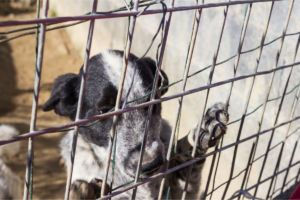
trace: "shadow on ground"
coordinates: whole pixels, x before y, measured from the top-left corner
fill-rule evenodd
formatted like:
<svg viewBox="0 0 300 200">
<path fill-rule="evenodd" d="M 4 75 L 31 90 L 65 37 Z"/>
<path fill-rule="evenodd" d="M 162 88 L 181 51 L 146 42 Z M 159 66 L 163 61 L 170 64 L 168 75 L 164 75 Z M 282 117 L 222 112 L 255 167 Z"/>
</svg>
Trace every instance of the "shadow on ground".
<svg viewBox="0 0 300 200">
<path fill-rule="evenodd" d="M 300 182 L 298 182 L 296 183 L 289 188 L 284 192 L 280 194 L 273 198 L 274 200 L 278 200 L 289 199 L 293 193 L 300 183 Z"/>
</svg>

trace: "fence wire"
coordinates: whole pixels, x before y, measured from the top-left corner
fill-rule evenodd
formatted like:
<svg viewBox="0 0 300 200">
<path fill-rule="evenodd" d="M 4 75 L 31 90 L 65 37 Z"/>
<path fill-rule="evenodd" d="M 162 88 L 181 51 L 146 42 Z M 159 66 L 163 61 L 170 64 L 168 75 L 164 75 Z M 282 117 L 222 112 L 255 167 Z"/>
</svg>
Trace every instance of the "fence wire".
<svg viewBox="0 0 300 200">
<path fill-rule="evenodd" d="M 212 199 L 213 193 L 225 185 L 221 199 L 226 199 L 230 182 L 243 174 L 243 180 L 240 186 L 236 188 L 237 192 L 231 195 L 230 199 L 240 199 L 242 195 L 247 198 L 256 198 L 259 186 L 265 182 L 270 181 L 266 199 L 272 198 L 277 191 L 283 192 L 285 187 L 293 181 L 297 183 L 300 170 L 299 161 L 293 163 L 300 136 L 298 127 L 290 133 L 291 123 L 299 120 L 300 116 L 295 116 L 300 90 L 300 83 L 289 91 L 287 90 L 292 72 L 295 67 L 299 67 L 300 63 L 296 61 L 300 40 L 300 32 L 286 34 L 294 4 L 294 0 L 290 0 L 290 5 L 282 35 L 266 43 L 265 41 L 274 5 L 277 0 L 263 0 L 229 1 L 218 3 L 205 4 L 204 0 L 200 3 L 196 0 L 194 6 L 174 7 L 175 0 L 171 0 L 167 3 L 157 0 L 132 1 L 128 4 L 124 1 L 125 7 L 105 12 L 97 12 L 97 6 L 98 0 L 93 0 L 92 12 L 80 16 L 47 18 L 49 0 L 43 0 L 42 18 L 39 17 L 40 0 L 37 1 L 36 19 L 29 20 L 0 22 L 0 27 L 37 24 L 37 25 L 9 31 L 0 32 L 0 35 L 6 34 L 22 33 L 0 40 L 0 43 L 7 42 L 27 35 L 36 34 L 36 63 L 33 105 L 29 132 L 8 140 L 0 140 L 0 146 L 21 140 L 29 139 L 28 148 L 28 157 L 26 169 L 24 193 L 24 199 L 32 199 L 33 177 L 34 137 L 45 134 L 63 131 L 74 130 L 71 157 L 71 164 L 68 169 L 68 175 L 65 194 L 65 199 L 69 199 L 69 195 L 79 127 L 84 126 L 91 126 L 108 117 L 113 117 L 113 122 L 106 161 L 104 183 L 107 182 L 112 157 L 116 148 L 118 115 L 138 109 L 148 107 L 148 115 L 145 127 L 136 175 L 134 180 L 111 189 L 110 194 L 104 195 L 106 184 L 103 184 L 101 199 L 108 199 L 126 191 L 133 189 L 132 199 L 136 199 L 136 192 L 139 186 L 158 178 L 162 178 L 158 199 L 162 199 L 162 192 L 165 186 L 167 175 L 184 167 L 189 167 L 189 173 L 186 180 L 182 198 L 185 199 L 191 171 L 193 164 L 208 157 L 213 156 L 203 198 Z M 45 40 L 45 36 L 48 31 L 74 26 L 86 22 L 90 23 L 85 54 L 78 104 L 75 121 L 41 130 L 36 130 L 36 123 L 43 57 Z M 227 110 L 235 81 L 247 79 L 252 79 L 241 118 L 231 121 L 228 125 L 240 122 L 236 141 L 223 147 L 223 141 L 212 151 L 200 157 L 196 157 L 196 142 L 191 151 L 185 152 L 171 157 L 173 151 L 176 151 L 182 107 L 183 97 L 201 91 L 206 91 L 202 114 L 198 124 L 196 137 L 198 141 L 200 129 L 206 108 L 211 88 L 230 83 L 230 87 L 226 103 Z M 128 17 L 128 26 L 124 50 L 122 74 L 115 107 L 105 114 L 97 115 L 87 119 L 80 119 L 84 91 L 94 28 L 95 20 L 100 19 L 116 18 Z M 126 102 L 133 84 L 135 72 L 132 78 L 131 85 L 124 102 L 121 107 L 121 100 L 125 78 L 134 32 L 136 21 L 140 15 L 159 14 L 163 14 L 160 24 L 149 46 L 141 58 L 147 54 L 159 32 L 161 33 L 160 42 L 156 50 L 156 69 L 155 79 L 151 92 L 134 100 Z M 178 98 L 177 112 L 173 127 L 165 163 L 164 172 L 152 176 L 146 179 L 139 179 L 149 172 L 141 173 L 141 165 L 147 139 L 148 130 L 151 119 L 153 105 Z M 160 72 L 162 65 L 173 12 L 180 12 L 194 9 L 194 17 L 192 25 L 191 35 L 184 69 L 183 78 L 164 87 L 158 85 L 158 77 L 162 77 Z M 193 73 L 189 73 L 201 18 L 202 10 L 214 7 L 225 7 L 217 47 L 213 57 L 212 64 Z M 229 7 L 246 3 L 245 16 L 236 54 L 220 62 L 217 61 Z M 253 4 L 261 2 L 271 2 L 267 23 L 261 39 L 260 45 L 247 51 L 242 51 L 242 49 Z M 263 103 L 249 113 L 248 108 L 256 77 L 271 74 L 271 79 Z M 216 186 L 216 178 L 221 156 L 221 152 L 232 147 L 234 151 L 228 180 Z M 277 52 L 273 69 L 257 72 L 264 47 L 269 45 L 280 39 L 280 45 Z M 280 66 L 278 64 L 285 37 L 298 35 L 292 64 Z M 254 73 L 242 76 L 236 76 L 241 55 L 255 51 L 259 49 L 254 69 Z M 248 159 L 247 167 L 234 176 L 238 146 L 247 141 L 253 141 Z M 275 72 L 290 69 L 282 95 L 276 98 L 269 99 Z M 258 131 L 251 136 L 241 139 L 245 118 L 262 108 Z M 235 57 L 233 69 L 233 78 L 214 83 L 212 81 L 216 66 L 226 63 Z M 280 100 L 273 125 L 270 129 L 261 130 L 265 112 L 268 102 Z M 186 80 L 210 68 L 207 85 L 186 91 Z M 298 133 L 289 162 L 287 167 L 279 171 L 286 140 L 296 133 Z M 296 90 L 289 120 L 277 124 L 284 100 L 287 95 L 291 94 Z M 273 174 L 268 177 L 262 177 L 269 152 L 280 146 L 280 150 Z M 175 85 L 182 81 L 181 92 L 176 94 L 155 100 L 155 94 L 161 90 Z M 266 151 L 263 155 L 256 158 L 258 141 L 260 136 L 270 132 L 270 137 Z M 263 158 L 258 179 L 256 184 L 248 186 L 253 164 Z M 192 158 L 190 161 L 169 169 L 169 164 L 173 159 L 182 154 L 190 154 Z M 284 140 L 272 146 L 273 137 L 277 128 L 287 125 Z M 149 95 L 151 101 L 128 107 L 129 103 L 141 99 Z M 287 181 L 289 172 L 292 167 L 299 167 L 298 173 L 291 179 Z M 277 176 L 285 173 L 281 188 L 276 188 Z M 155 4 L 161 4 L 163 9 L 149 10 Z M 50 28 L 46 27 L 60 24 L 66 22 L 70 23 Z M 254 189 L 253 196 L 248 192 Z M 111 168 L 113 173 L 114 159 Z M 112 186 L 113 174 L 110 185 Z M 138 9 L 144 7 L 143 11 Z"/>
</svg>

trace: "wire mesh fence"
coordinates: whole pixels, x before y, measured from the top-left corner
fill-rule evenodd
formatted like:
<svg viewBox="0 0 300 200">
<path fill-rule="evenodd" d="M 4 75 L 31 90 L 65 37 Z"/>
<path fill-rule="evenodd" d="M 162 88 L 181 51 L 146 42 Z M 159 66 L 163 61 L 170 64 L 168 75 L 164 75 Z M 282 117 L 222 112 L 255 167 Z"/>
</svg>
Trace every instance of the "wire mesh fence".
<svg viewBox="0 0 300 200">
<path fill-rule="evenodd" d="M 71 164 L 68 168 L 68 174 L 65 195 L 65 199 L 69 198 L 79 127 L 91 126 L 103 119 L 113 117 L 113 121 L 106 159 L 104 182 L 108 182 L 108 175 L 111 168 L 113 172 L 113 164 L 110 159 L 114 156 L 118 115 L 142 108 L 148 108 L 148 112 L 135 179 L 116 188 L 112 188 L 109 194 L 104 194 L 106 184 L 102 188 L 101 199 L 108 199 L 132 189 L 132 199 L 136 199 L 136 193 L 139 186 L 158 178 L 162 179 L 158 199 L 162 199 L 162 191 L 168 174 L 188 166 L 190 173 L 194 164 L 201 160 L 211 157 L 211 162 L 205 163 L 210 167 L 202 183 L 204 189 L 202 198 L 209 199 L 216 198 L 215 192 L 220 199 L 234 199 L 259 197 L 266 199 L 273 198 L 276 193 L 281 193 L 293 182 L 297 183 L 300 170 L 297 155 L 298 144 L 300 127 L 296 126 L 300 117 L 297 108 L 300 83 L 291 86 L 290 81 L 294 70 L 300 64 L 297 60 L 297 55 L 300 42 L 300 32 L 287 33 L 288 28 L 295 0 L 282 0 L 290 3 L 283 29 L 278 31 L 280 36 L 266 42 L 267 35 L 274 5 L 280 1 L 274 0 L 262 0 L 230 1 L 214 3 L 208 3 L 196 0 L 195 5 L 183 6 L 175 6 L 175 0 L 165 1 L 149 0 L 124 2 L 124 7 L 104 12 L 97 12 L 98 0 L 93 0 L 92 11 L 80 16 L 56 17 L 48 18 L 49 0 L 37 1 L 36 19 L 15 21 L 6 21 L 0 22 L 0 27 L 9 26 L 30 25 L 30 27 L 3 32 L 1 34 L 22 33 L 0 40 L 3 43 L 24 36 L 32 34 L 36 34 L 36 59 L 34 92 L 30 128 L 29 132 L 8 140 L 0 141 L 0 146 L 16 141 L 28 139 L 28 157 L 26 171 L 24 193 L 24 199 L 32 199 L 34 160 L 34 137 L 61 131 L 74 130 L 71 157 Z M 85 22 L 89 22 L 88 36 L 85 51 L 83 68 L 76 116 L 73 122 L 41 130 L 36 129 L 37 114 L 45 40 L 45 36 L 48 31 L 74 26 Z M 169 168 L 169 164 L 174 149 L 177 145 L 183 103 L 186 96 L 203 91 L 204 95 L 201 106 L 202 113 L 198 121 L 201 125 L 205 114 L 211 89 L 227 84 L 228 88 L 226 103 L 226 110 L 230 110 L 229 105 L 235 105 L 231 97 L 234 92 L 234 84 L 241 80 L 249 80 L 249 86 L 244 96 L 245 105 L 239 108 L 243 112 L 238 118 L 229 122 L 228 126 L 235 125 L 236 140 L 225 144 L 224 138 L 214 150 L 200 157 L 196 157 L 197 144 L 189 151 L 183 153 L 191 155 L 192 159 L 180 165 Z M 128 16 L 128 26 L 126 35 L 121 79 L 115 107 L 106 113 L 86 119 L 81 119 L 85 87 L 94 30 L 96 20 L 112 18 L 123 18 Z M 154 48 L 156 53 L 156 74 L 151 92 L 134 100 L 128 101 L 128 97 L 133 83 L 135 72 L 132 78 L 131 86 L 124 101 L 121 101 L 126 72 L 137 20 L 142 16 L 161 15 L 160 23 L 151 41 L 142 55 L 136 62 L 147 55 L 148 51 Z M 165 170 L 146 179 L 142 179 L 141 168 L 153 105 L 168 101 L 173 99 L 178 100 L 172 132 L 165 162 Z M 172 13 L 188 11 L 194 11 L 191 34 L 182 79 L 173 82 L 165 86 L 158 84 L 169 35 Z M 193 57 L 197 38 L 199 30 L 203 10 L 218 7 L 224 9 L 216 40 L 217 46 L 210 65 L 194 72 L 190 72 Z M 239 39 L 236 54 L 230 57 L 218 62 L 219 52 L 230 7 L 241 5 L 245 6 L 245 10 Z M 259 45 L 249 50 L 243 51 L 243 46 L 246 36 L 248 26 L 255 4 L 269 2 L 268 16 Z M 261 104 L 250 111 L 249 106 L 255 82 L 259 76 L 270 76 Z M 266 70 L 259 70 L 260 62 L 264 53 L 264 47 L 274 44 L 280 44 L 275 55 L 272 69 Z M 239 65 L 241 57 L 257 50 L 257 54 L 253 71 L 245 75 L 238 76 Z M 218 82 L 213 82 L 213 77 L 217 66 L 233 60 L 232 77 Z M 296 43 L 288 48 L 293 50 L 291 64 L 279 65 L 285 39 L 293 36 L 297 37 Z M 202 73 L 208 69 L 207 84 L 187 90 L 186 88 L 188 79 Z M 281 84 L 283 89 L 276 98 L 270 98 L 274 77 L 279 73 L 285 71 L 285 82 Z M 221 159 L 226 155 L 222 152 L 228 149 L 232 149 L 232 153 L 228 156 L 230 161 L 225 173 L 229 175 L 225 182 L 218 182 L 218 174 L 222 171 Z M 237 173 L 236 168 L 240 169 L 238 161 L 238 148 L 247 142 L 252 143 L 244 155 L 247 162 L 246 167 Z M 257 115 L 258 129 L 247 135 L 242 135 L 246 128 L 252 129 L 246 122 L 248 116 L 254 114 L 260 109 L 260 116 Z M 155 100 L 156 93 L 165 88 L 169 88 L 181 82 L 181 92 L 164 97 Z M 270 102 L 278 102 L 275 108 L 274 120 L 271 127 L 263 126 L 264 121 L 268 120 L 269 114 L 265 113 Z M 286 97 L 293 100 L 288 119 L 280 120 Z M 269 176 L 264 175 L 269 156 L 272 151 L 276 153 L 273 169 L 268 166 Z M 127 103 L 141 99 L 148 96 L 150 101 L 126 108 Z M 262 153 L 259 147 L 261 138 L 267 135 L 269 136 Z M 188 189 L 189 175 L 188 173 L 182 197 L 184 199 Z M 282 135 L 280 143 L 274 143 L 274 138 L 277 133 Z M 197 129 L 196 142 L 200 139 L 200 124 Z M 159 9 L 150 9 L 155 5 L 160 5 Z M 294 139 L 293 143 L 287 142 L 289 138 Z M 42 4 L 42 13 L 40 18 L 40 4 Z M 154 44 L 155 40 L 159 41 L 156 48 Z M 232 194 L 230 188 L 237 192 Z M 172 24 L 177 24 L 173 19 Z M 240 182 L 234 182 L 237 178 Z M 265 192 L 259 192 L 260 188 Z M 281 129 L 280 133 L 275 131 Z M 284 153 L 285 149 L 289 153 Z M 260 163 L 257 167 L 256 163 Z"/>
</svg>

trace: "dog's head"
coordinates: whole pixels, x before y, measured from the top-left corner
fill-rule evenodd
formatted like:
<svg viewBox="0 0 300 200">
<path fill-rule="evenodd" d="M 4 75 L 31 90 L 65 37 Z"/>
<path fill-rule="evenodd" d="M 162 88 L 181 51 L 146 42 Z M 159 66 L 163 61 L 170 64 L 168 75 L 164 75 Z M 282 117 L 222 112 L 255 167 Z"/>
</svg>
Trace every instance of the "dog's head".
<svg viewBox="0 0 300 200">
<path fill-rule="evenodd" d="M 87 118 L 105 113 L 112 109 L 115 105 L 120 82 L 121 81 L 123 52 L 110 50 L 106 50 L 95 56 L 90 59 L 85 88 L 81 118 Z M 133 177 L 135 174 L 140 152 L 148 114 L 148 107 L 121 114 L 118 118 L 117 129 L 116 159 L 115 160 L 125 173 Z M 67 74 L 60 76 L 55 80 L 50 98 L 43 107 L 44 112 L 54 109 L 56 114 L 69 117 L 71 120 L 75 120 L 77 105 L 79 96 L 79 92 L 83 71 L 81 67 L 79 74 Z M 136 64 L 137 66 L 134 82 L 127 102 L 143 96 L 151 91 L 156 70 L 155 62 L 149 58 L 145 58 L 135 64 L 137 57 L 131 54 L 129 60 L 121 101 L 121 106 L 123 102 L 130 86 L 134 70 Z M 164 157 L 164 148 L 160 139 L 161 121 L 161 104 L 157 104 L 153 106 L 153 110 L 148 132 L 146 147 L 143 160 L 142 171 L 148 171 L 162 164 Z M 113 116 L 102 120 L 94 125 L 87 127 L 81 127 L 78 132 L 88 141 L 98 148 L 107 151 L 113 120 Z M 150 100 L 149 94 L 148 96 L 130 103 L 128 106 L 136 105 Z M 165 89 L 156 93 L 156 98 L 160 98 L 168 89 Z M 167 76 L 163 73 L 165 80 L 164 85 L 167 85 Z M 161 81 L 159 78 L 159 86 Z"/>
</svg>

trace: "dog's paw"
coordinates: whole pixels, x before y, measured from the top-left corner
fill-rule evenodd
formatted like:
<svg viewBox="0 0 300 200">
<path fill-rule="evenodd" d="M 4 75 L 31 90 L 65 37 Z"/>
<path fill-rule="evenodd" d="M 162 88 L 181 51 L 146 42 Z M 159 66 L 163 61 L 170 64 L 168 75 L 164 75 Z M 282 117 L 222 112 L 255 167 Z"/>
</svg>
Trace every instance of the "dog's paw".
<svg viewBox="0 0 300 200">
<path fill-rule="evenodd" d="M 199 139 L 200 148 L 204 150 L 205 150 L 216 145 L 218 145 L 219 142 L 221 137 L 226 133 L 226 126 L 229 120 L 229 115 L 225 110 L 225 106 L 223 103 L 219 102 L 208 108 L 203 119 L 202 126 L 201 125 L 202 130 Z"/>
<path fill-rule="evenodd" d="M 89 184 L 87 181 L 81 180 L 77 180 L 72 183 L 70 193 L 70 199 L 74 200 L 77 199 L 95 199 L 100 198 L 101 191 L 103 182 L 102 181 L 102 180 L 94 178 Z M 109 189 L 107 184 L 106 187 L 105 194 L 107 194 Z"/>
<path fill-rule="evenodd" d="M 104 184 L 102 180 L 100 179 L 95 178 L 89 183 L 92 184 L 96 192 L 97 199 L 98 198 L 100 198 L 100 196 L 103 184 Z M 107 195 L 109 191 L 109 186 L 106 184 L 104 195 Z"/>
</svg>

